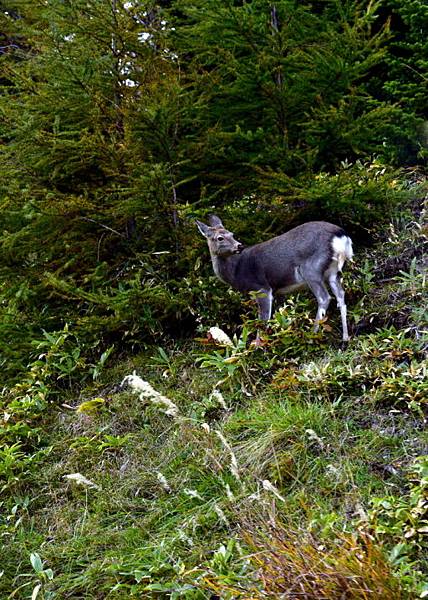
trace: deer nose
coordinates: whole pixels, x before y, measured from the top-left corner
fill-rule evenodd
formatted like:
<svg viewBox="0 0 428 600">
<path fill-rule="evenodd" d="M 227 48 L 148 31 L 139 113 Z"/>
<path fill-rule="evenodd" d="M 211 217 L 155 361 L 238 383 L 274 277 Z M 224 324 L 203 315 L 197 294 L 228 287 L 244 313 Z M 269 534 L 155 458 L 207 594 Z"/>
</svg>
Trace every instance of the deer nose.
<svg viewBox="0 0 428 600">
<path fill-rule="evenodd" d="M 244 245 L 238 242 L 237 244 L 236 251 L 238 253 L 242 252 L 243 248 L 244 250 Z"/>
</svg>

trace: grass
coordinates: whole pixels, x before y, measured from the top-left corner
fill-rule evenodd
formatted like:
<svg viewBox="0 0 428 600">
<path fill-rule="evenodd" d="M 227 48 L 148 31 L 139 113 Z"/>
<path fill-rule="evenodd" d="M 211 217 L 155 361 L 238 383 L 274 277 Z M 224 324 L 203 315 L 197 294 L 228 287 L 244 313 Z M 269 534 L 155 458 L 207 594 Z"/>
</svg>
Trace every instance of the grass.
<svg viewBox="0 0 428 600">
<path fill-rule="evenodd" d="M 422 597 L 428 589 L 423 573 L 427 566 L 424 538 L 427 479 L 422 469 L 411 471 L 417 457 L 427 455 L 426 412 L 426 362 L 427 338 L 425 269 L 420 250 L 426 243 L 425 231 L 415 224 L 396 233 L 349 275 L 350 319 L 357 334 L 345 350 L 336 345 L 339 323 L 335 316 L 319 335 L 311 333 L 311 299 L 289 300 L 273 322 L 265 350 L 255 350 L 237 338 L 232 350 L 186 341 L 113 363 L 109 358 L 97 381 L 87 380 L 82 387 L 55 382 L 55 367 L 39 360 L 22 386 L 4 393 L 5 445 L 0 456 L 2 487 L 0 532 L 3 546 L 0 583 L 1 598 L 75 599 L 170 598 L 202 599 L 227 598 L 357 598 L 401 599 Z M 165 408 L 118 384 L 134 371 L 177 406 L 177 413 L 166 415 Z M 407 264 L 388 262 L 388 281 L 378 281 L 377 268 L 386 262 L 392 248 L 406 258 Z M 75 473 L 87 478 L 82 483 L 66 477 Z M 61 364 L 61 351 L 55 347 L 55 364 Z M 400 540 L 400 528 L 411 533 Z"/>
</svg>

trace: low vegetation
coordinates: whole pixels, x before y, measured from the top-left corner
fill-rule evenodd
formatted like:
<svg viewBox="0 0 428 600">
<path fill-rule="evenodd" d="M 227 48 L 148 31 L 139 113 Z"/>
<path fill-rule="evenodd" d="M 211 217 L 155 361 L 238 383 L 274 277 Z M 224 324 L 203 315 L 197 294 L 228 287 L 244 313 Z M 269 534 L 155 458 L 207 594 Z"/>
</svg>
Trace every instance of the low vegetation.
<svg viewBox="0 0 428 600">
<path fill-rule="evenodd" d="M 78 336 L 69 327 L 34 342 L 33 359 L 16 384 L 2 391 L 3 445 L 0 454 L 3 553 L 0 586 L 4 598 L 276 598 L 283 594 L 291 598 L 412 598 L 428 596 L 426 577 L 428 474 L 426 426 L 427 373 L 426 250 L 427 246 L 426 209 L 418 202 L 411 219 L 403 217 L 391 224 L 378 245 L 359 253 L 346 274 L 353 339 L 345 349 L 338 348 L 340 323 L 334 313 L 317 335 L 312 332 L 313 300 L 308 296 L 290 297 L 271 322 L 262 351 L 249 344 L 258 323 L 246 321 L 242 329 L 229 323 L 229 335 L 217 342 L 211 336 L 150 348 L 132 356 L 118 356 L 108 347 L 92 365 L 80 350 Z"/>
</svg>

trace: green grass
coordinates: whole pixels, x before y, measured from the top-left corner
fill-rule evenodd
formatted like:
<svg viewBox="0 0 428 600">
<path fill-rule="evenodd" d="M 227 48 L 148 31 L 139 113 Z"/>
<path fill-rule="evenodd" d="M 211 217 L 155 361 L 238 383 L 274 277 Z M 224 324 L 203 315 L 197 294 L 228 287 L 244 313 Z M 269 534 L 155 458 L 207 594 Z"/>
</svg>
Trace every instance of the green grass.
<svg viewBox="0 0 428 600">
<path fill-rule="evenodd" d="M 417 509 L 426 492 L 426 477 L 411 471 L 416 458 L 427 454 L 426 413 L 426 375 L 427 323 L 425 319 L 426 284 L 422 261 L 409 261 L 407 274 L 399 263 L 386 282 L 376 282 L 375 271 L 392 250 L 385 242 L 361 270 L 354 266 L 350 281 L 350 319 L 358 333 L 346 349 L 339 349 L 337 314 L 319 335 L 311 332 L 312 301 L 302 297 L 300 302 L 291 299 L 272 323 L 267 346 L 259 351 L 237 339 L 231 351 L 191 342 L 150 349 L 135 357 L 109 358 L 96 381 L 86 378 L 81 386 L 57 378 L 62 353 L 57 344 L 44 362 L 39 357 L 19 386 L 5 391 L 3 399 L 5 445 L 0 454 L 2 484 L 0 533 L 3 547 L 0 583 L 0 597 L 59 599 L 185 598 L 190 599 L 279 597 L 278 569 L 304 576 L 306 598 L 371 598 L 417 598 L 423 593 L 426 543 L 418 530 L 427 526 L 424 511 Z M 134 371 L 177 406 L 178 415 L 167 415 L 162 407 L 117 384 Z M 407 228 L 394 238 L 394 250 L 427 244 L 422 230 Z M 416 531 L 402 544 L 396 531 L 401 527 Z M 91 483 L 78 484 L 65 476 L 80 473 Z"/>
</svg>

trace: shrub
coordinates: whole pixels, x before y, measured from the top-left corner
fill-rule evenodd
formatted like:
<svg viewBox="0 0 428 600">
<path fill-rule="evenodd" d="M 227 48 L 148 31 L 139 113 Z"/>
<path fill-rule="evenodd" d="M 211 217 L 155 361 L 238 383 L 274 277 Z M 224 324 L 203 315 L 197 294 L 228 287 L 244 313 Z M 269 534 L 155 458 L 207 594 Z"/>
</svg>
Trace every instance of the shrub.
<svg viewBox="0 0 428 600">
<path fill-rule="evenodd" d="M 361 529 L 370 533 L 378 543 L 385 545 L 389 550 L 389 560 L 396 575 L 400 577 L 409 589 L 417 588 L 421 597 L 428 597 L 428 585 L 424 580 L 424 576 L 422 571 L 426 571 L 428 543 L 427 539 L 428 527 L 428 456 L 419 456 L 407 470 L 409 485 L 406 494 L 373 498 L 372 507 L 368 514 L 368 521 L 361 524 Z"/>
</svg>

